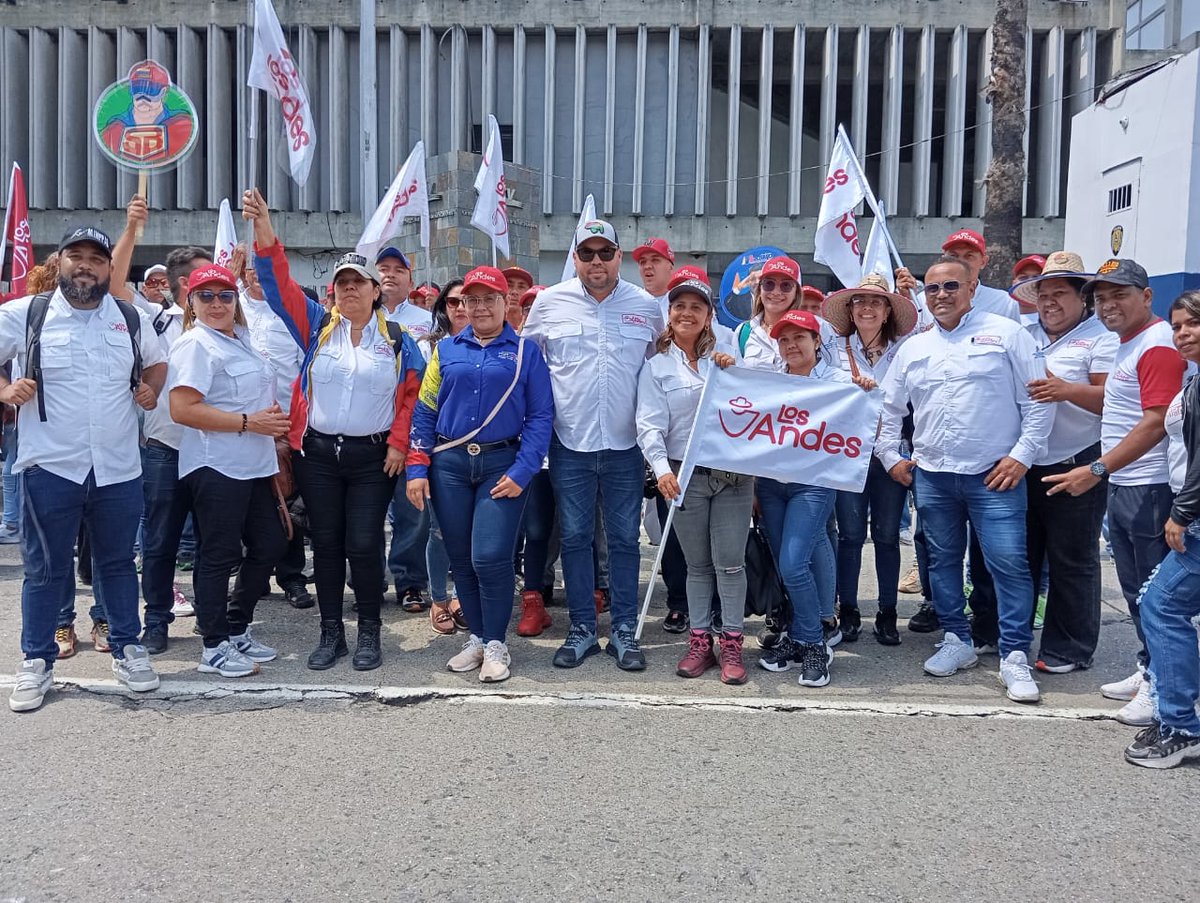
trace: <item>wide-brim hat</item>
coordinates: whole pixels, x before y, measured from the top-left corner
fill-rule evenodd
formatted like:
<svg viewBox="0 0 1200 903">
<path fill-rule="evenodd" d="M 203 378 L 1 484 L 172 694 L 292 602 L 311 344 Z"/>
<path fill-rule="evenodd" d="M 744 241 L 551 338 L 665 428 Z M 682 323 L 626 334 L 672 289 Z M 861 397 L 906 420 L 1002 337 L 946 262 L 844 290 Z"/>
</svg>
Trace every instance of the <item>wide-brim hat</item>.
<svg viewBox="0 0 1200 903">
<path fill-rule="evenodd" d="M 1010 293 L 1014 298 L 1031 306 L 1036 305 L 1038 293 L 1037 287 L 1039 282 L 1049 279 L 1057 278 L 1074 279 L 1079 281 L 1080 287 L 1094 277 L 1093 273 L 1085 272 L 1082 257 L 1072 252 L 1055 251 L 1046 258 L 1046 262 L 1040 275 L 1031 277 L 1018 283 L 1010 289 Z"/>
<path fill-rule="evenodd" d="M 851 313 L 851 303 L 854 296 L 875 295 L 886 299 L 891 309 L 891 315 L 896 328 L 897 336 L 904 336 L 912 332 L 917 323 L 918 313 L 915 304 L 908 298 L 890 289 L 887 280 L 882 276 L 875 274 L 866 275 L 858 287 L 843 289 L 829 294 L 825 299 L 822 315 L 838 335 L 844 337 L 849 336 L 854 329 Z"/>
</svg>

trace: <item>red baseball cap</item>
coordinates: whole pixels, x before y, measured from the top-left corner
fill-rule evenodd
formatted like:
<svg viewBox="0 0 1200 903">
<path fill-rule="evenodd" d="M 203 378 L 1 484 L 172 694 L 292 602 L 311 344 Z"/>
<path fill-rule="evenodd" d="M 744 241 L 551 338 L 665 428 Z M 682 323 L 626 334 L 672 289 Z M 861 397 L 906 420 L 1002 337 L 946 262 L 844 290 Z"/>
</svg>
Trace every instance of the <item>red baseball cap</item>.
<svg viewBox="0 0 1200 903">
<path fill-rule="evenodd" d="M 1030 267 L 1036 270 L 1036 275 L 1040 275 L 1047 264 L 1045 256 L 1033 254 L 1035 255 L 1028 255 L 1017 261 L 1012 270 L 1012 276 L 1015 280 L 1019 272 Z"/>
<path fill-rule="evenodd" d="M 820 336 L 820 325 L 815 315 L 807 311 L 797 310 L 789 310 L 771 328 L 770 335 L 773 340 L 778 338 L 784 327 L 791 326 L 801 328 Z"/>
<path fill-rule="evenodd" d="M 439 294 L 438 290 L 428 283 L 424 283 L 413 290 L 409 296 L 409 300 L 417 300 L 423 298 L 436 298 Z"/>
<path fill-rule="evenodd" d="M 825 298 L 825 294 L 818 288 L 812 285 L 803 285 L 801 288 L 801 295 L 803 296 L 807 295 L 815 298 L 818 300 L 823 302 Z"/>
<path fill-rule="evenodd" d="M 531 306 L 540 292 L 545 290 L 546 286 L 542 285 L 534 285 L 522 294 L 520 301 L 520 307 L 525 308 Z"/>
<path fill-rule="evenodd" d="M 986 243 L 982 235 L 974 230 L 962 229 L 951 234 L 942 245 L 942 250 L 946 251 L 957 245 L 966 245 L 973 248 L 981 253 L 986 253 Z"/>
<path fill-rule="evenodd" d="M 707 272 L 697 266 L 685 265 L 675 270 L 670 279 L 668 285 L 668 290 L 686 281 L 698 281 L 711 286 L 711 283 Z"/>
<path fill-rule="evenodd" d="M 237 282 L 231 271 L 225 267 L 215 264 L 210 264 L 192 271 L 188 280 L 188 289 L 189 293 L 204 285 L 217 283 L 231 289 L 237 290 Z"/>
<path fill-rule="evenodd" d="M 632 250 L 631 254 L 635 262 L 639 262 L 642 257 L 649 253 L 654 253 L 660 255 L 673 265 L 675 261 L 675 255 L 666 240 L 661 238 L 650 238 L 645 242 Z"/>
<path fill-rule="evenodd" d="M 780 256 L 768 260 L 761 270 L 760 277 L 775 276 L 782 276 L 788 278 L 797 283 L 801 283 L 801 270 L 799 264 L 789 257 Z"/>
<path fill-rule="evenodd" d="M 508 281 L 500 270 L 491 266 L 481 266 L 470 271 L 464 278 L 463 287 L 464 292 L 477 285 L 481 285 L 502 293 L 508 293 Z"/>
<path fill-rule="evenodd" d="M 534 283 L 534 277 L 526 270 L 516 265 L 505 268 L 502 272 L 506 279 L 520 278 L 531 285 Z"/>
</svg>

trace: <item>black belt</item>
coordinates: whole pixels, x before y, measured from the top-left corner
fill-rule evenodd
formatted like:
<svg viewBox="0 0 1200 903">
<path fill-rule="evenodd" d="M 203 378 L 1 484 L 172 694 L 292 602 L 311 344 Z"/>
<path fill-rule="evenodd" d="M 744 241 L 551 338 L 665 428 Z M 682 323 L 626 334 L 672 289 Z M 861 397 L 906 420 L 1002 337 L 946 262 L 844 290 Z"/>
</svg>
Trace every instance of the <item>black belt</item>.
<svg viewBox="0 0 1200 903">
<path fill-rule="evenodd" d="M 368 435 L 360 436 L 337 434 L 326 434 L 310 428 L 305 435 L 335 442 L 340 445 L 348 442 L 355 443 L 367 443 L 375 445 L 385 443 L 389 437 L 389 432 L 380 432 Z"/>
<path fill-rule="evenodd" d="M 1096 443 L 1059 462 L 1047 466 L 1068 466 L 1072 467 L 1087 464 L 1091 464 L 1101 456 L 1101 447 L 1100 443 Z"/>
<path fill-rule="evenodd" d="M 520 437 L 514 437 L 508 439 L 485 443 L 472 442 L 455 447 L 464 447 L 468 454 L 473 457 L 488 451 L 497 450 L 519 445 L 520 441 Z M 436 440 L 439 445 L 454 441 L 447 437 L 439 435 Z"/>
<path fill-rule="evenodd" d="M 174 452 L 179 451 L 172 446 L 153 438 L 146 438 L 146 445 L 164 449 Z"/>
</svg>

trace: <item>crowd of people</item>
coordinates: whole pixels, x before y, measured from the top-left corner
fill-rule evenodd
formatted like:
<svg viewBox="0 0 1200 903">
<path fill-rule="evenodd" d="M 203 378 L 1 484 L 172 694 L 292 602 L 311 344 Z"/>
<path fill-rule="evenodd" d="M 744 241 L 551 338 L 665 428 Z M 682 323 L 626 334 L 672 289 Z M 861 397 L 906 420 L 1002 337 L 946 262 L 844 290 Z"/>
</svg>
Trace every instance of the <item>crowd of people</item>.
<svg viewBox="0 0 1200 903">
<path fill-rule="evenodd" d="M 609 222 L 582 224 L 572 246 L 576 277 L 546 288 L 520 267 L 479 266 L 445 284 L 414 287 L 411 262 L 397 246 L 341 256 L 323 299 L 294 280 L 262 194 L 251 189 L 241 201 L 255 239 L 224 268 L 200 247 L 181 247 L 131 285 L 131 259 L 149 208 L 136 196 L 118 242 L 91 226 L 68 233 L 36 293 L 0 306 L 0 359 L 12 364 L 0 383 L 0 401 L 18 407 L 18 433 L 7 437 L 3 541 L 20 541 L 23 550 L 22 661 L 9 705 L 17 712 L 38 709 L 52 684 L 55 660 L 73 655 L 76 555 L 94 587 L 92 642 L 111 653 L 115 679 L 138 693 L 159 686 L 150 656 L 166 651 L 174 618 L 194 613 L 202 672 L 229 679 L 255 674 L 278 653 L 251 629 L 272 575 L 296 609 L 314 605 L 303 574 L 309 546 L 320 624 L 307 667 L 328 670 L 350 655 L 343 605 L 349 584 L 356 618 L 352 669 L 378 669 L 383 659 L 382 611 L 390 588 L 405 612 L 428 615 L 434 633 L 467 637 L 446 667 L 492 683 L 508 679 L 513 663 L 508 644 L 521 572 L 517 634 L 536 637 L 552 626 L 556 561 L 561 562 L 568 625 L 552 664 L 570 670 L 602 650 L 624 671 L 647 667 L 637 624 L 644 499 L 654 495 L 659 519 L 680 502 L 662 554 L 668 609 L 661 629 L 688 636 L 678 676 L 746 683 L 747 535 L 759 521 L 787 598 L 758 639 L 757 665 L 815 688 L 830 684 L 836 645 L 861 639 L 859 577 L 869 528 L 879 595 L 870 635 L 883 646 L 899 645 L 900 527 L 913 500 L 921 605 L 908 630 L 944 633 L 923 671 L 944 679 L 994 654 L 1008 699 L 1037 703 L 1042 679 L 1091 666 L 1100 634 L 1102 530 L 1137 633 L 1136 670 L 1099 691 L 1124 703 L 1117 720 L 1142 728 L 1124 754 L 1132 764 L 1166 768 L 1200 755 L 1200 657 L 1192 619 L 1200 613 L 1200 383 L 1184 381 L 1200 358 L 1200 291 L 1172 300 L 1169 323 L 1155 315 L 1148 273 L 1132 259 L 1110 259 L 1092 271 L 1069 250 L 1020 260 L 1007 290 L 981 285 L 988 246 L 974 230 L 955 231 L 920 281 L 906 268 L 824 296 L 786 255 L 767 261 L 754 278 L 751 319 L 730 330 L 719 323 L 707 273 L 676 264 L 668 241 L 657 237 L 631 250 L 643 285 L 621 278 L 623 245 Z M 684 487 L 677 476 L 710 368 L 746 367 L 855 386 L 881 410 L 864 489 L 856 493 L 699 466 Z M 183 557 L 194 562 L 191 600 L 173 582 Z"/>
</svg>

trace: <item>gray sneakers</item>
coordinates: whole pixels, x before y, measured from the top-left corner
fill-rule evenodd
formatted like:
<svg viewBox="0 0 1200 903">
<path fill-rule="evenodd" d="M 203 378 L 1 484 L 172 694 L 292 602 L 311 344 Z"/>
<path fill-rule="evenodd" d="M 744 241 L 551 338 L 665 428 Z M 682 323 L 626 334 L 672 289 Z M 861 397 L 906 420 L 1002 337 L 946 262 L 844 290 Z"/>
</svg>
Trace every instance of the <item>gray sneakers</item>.
<svg viewBox="0 0 1200 903">
<path fill-rule="evenodd" d="M 230 636 L 229 640 L 241 654 L 251 661 L 257 663 L 263 663 L 273 661 L 277 656 L 277 650 L 260 642 L 253 637 L 248 627 L 242 635 Z"/>
<path fill-rule="evenodd" d="M 42 705 L 45 695 L 53 684 L 53 668 L 48 668 L 45 660 L 39 658 L 22 662 L 16 674 L 16 683 L 9 701 L 10 709 L 15 712 L 32 711 L 37 709 Z"/>
<path fill-rule="evenodd" d="M 124 659 L 113 657 L 112 670 L 117 680 L 133 692 L 148 692 L 157 689 L 161 680 L 152 667 L 148 652 L 144 646 L 130 644 L 123 647 Z"/>
<path fill-rule="evenodd" d="M 621 624 L 614 627 L 611 633 L 605 651 L 615 658 L 619 669 L 630 671 L 639 671 L 646 669 L 646 661 L 645 656 L 635 635 L 635 626 L 627 624 Z"/>
<path fill-rule="evenodd" d="M 564 642 L 556 652 L 552 661 L 554 666 L 562 668 L 572 668 L 580 666 L 586 658 L 601 651 L 595 630 L 585 625 L 573 624 L 570 628 Z"/>
<path fill-rule="evenodd" d="M 259 666 L 240 652 L 229 639 L 212 648 L 205 648 L 202 652 L 201 660 L 197 668 L 198 672 L 213 674 L 228 678 L 239 678 L 259 673 Z"/>
</svg>

